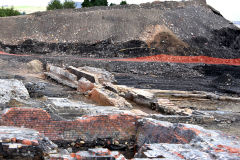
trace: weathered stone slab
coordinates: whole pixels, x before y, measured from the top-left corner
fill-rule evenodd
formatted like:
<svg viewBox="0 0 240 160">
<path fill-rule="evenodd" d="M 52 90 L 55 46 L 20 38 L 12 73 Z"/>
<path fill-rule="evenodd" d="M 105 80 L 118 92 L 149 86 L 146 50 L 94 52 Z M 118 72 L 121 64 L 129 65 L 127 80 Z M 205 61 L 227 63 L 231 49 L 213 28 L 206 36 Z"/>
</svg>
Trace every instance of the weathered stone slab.
<svg viewBox="0 0 240 160">
<path fill-rule="evenodd" d="M 123 109 L 131 109 L 132 107 L 132 105 L 128 102 L 122 97 L 121 97 L 117 94 L 110 91 L 106 90 L 102 88 L 94 88 L 89 94 L 90 99 L 91 99 L 96 102 L 100 105 L 109 106 L 114 106 Z"/>
<path fill-rule="evenodd" d="M 190 115 L 192 114 L 192 110 L 190 109 L 181 109 L 177 106 L 173 104 L 170 100 L 166 99 L 157 99 L 153 93 L 147 91 L 142 89 L 138 89 L 125 86 L 115 85 L 114 85 L 110 83 L 105 83 L 104 86 L 107 89 L 121 96 L 138 104 L 139 105 L 145 106 L 157 111 L 167 114 L 171 114 L 173 115 L 177 114 L 184 115 Z"/>
<path fill-rule="evenodd" d="M 239 159 L 240 155 L 240 143 L 239 138 L 231 136 L 226 135 L 221 132 L 216 131 L 212 130 L 207 130 L 202 127 L 188 124 L 172 123 L 161 121 L 156 120 L 149 118 L 146 118 L 138 120 L 139 125 L 138 130 L 137 144 L 140 146 L 144 145 L 135 156 L 137 158 L 155 158 L 178 159 L 212 159 L 212 155 L 216 159 Z"/>
<path fill-rule="evenodd" d="M 113 74 L 102 68 L 98 68 L 86 66 L 82 67 L 79 67 L 79 69 L 95 75 L 95 77 L 99 80 L 97 81 L 101 84 L 106 83 L 108 82 L 109 83 L 115 83 L 116 81 L 116 80 Z"/>
<path fill-rule="evenodd" d="M 179 115 L 190 115 L 192 114 L 192 110 L 187 108 L 185 109 L 181 109 L 177 106 L 171 102 L 169 101 L 171 100 L 161 98 L 161 99 L 159 98 L 155 104 L 157 105 L 155 105 L 156 109 L 155 107 L 156 110 L 166 114 Z"/>
<path fill-rule="evenodd" d="M 59 75 L 48 72 L 45 72 L 44 74 L 49 77 L 55 80 L 59 83 L 70 87 L 76 89 L 77 89 L 77 82 L 74 82 L 69 80 L 65 78 L 60 77 Z"/>
<path fill-rule="evenodd" d="M 67 67 L 67 70 L 78 77 L 76 78 L 79 79 L 83 77 L 92 82 L 93 83 L 98 83 L 97 79 L 96 79 L 95 75 L 80 69 L 76 68 L 72 66 L 68 66 L 70 67 Z"/>
<path fill-rule="evenodd" d="M 71 73 L 66 70 L 62 69 L 62 68 L 50 65 L 49 68 L 50 66 L 49 70 L 50 72 L 56 74 L 61 75 L 72 81 L 77 81 L 77 76 Z"/>
<path fill-rule="evenodd" d="M 91 116 L 96 115 L 101 115 L 120 114 L 128 114 L 130 115 L 139 114 L 141 113 L 136 113 L 132 111 L 126 110 L 120 110 L 119 108 L 112 106 L 100 106 L 86 103 L 78 101 L 73 101 L 66 98 L 48 98 L 47 103 L 50 106 L 52 106 L 57 114 L 65 118 L 71 119 L 75 119 L 82 116 L 87 115 Z"/>
<path fill-rule="evenodd" d="M 182 123 L 199 124 L 208 124 L 216 122 L 214 116 L 208 114 L 204 114 L 194 115 L 196 114 L 183 116 L 181 115 L 167 115 L 157 114 L 153 114 L 149 116 L 154 119 L 156 119 L 162 121 L 167 121 L 173 123 Z"/>
<path fill-rule="evenodd" d="M 24 85 L 21 81 L 13 79 L 0 79 L 0 103 L 4 104 L 8 102 L 12 99 L 28 99 L 30 97 L 28 92 Z"/>
</svg>

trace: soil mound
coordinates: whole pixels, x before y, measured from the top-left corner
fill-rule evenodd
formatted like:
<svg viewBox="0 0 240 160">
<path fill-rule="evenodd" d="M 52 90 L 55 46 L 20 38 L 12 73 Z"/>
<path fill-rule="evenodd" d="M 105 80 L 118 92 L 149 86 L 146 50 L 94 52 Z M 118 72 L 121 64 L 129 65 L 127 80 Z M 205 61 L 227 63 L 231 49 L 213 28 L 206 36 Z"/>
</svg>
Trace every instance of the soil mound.
<svg viewBox="0 0 240 160">
<path fill-rule="evenodd" d="M 78 55 L 82 57 L 99 57 L 103 58 L 122 57 L 134 57 L 149 56 L 161 54 L 166 54 L 184 56 L 200 56 L 198 55 L 222 58 L 239 58 L 240 49 L 239 48 L 239 42 L 240 30 L 227 20 L 223 18 L 220 13 L 208 6 L 201 1 L 190 1 L 188 2 L 157 2 L 138 5 L 133 5 L 106 7 L 96 7 L 68 10 L 59 10 L 35 13 L 34 14 L 14 17 L 1 18 L 0 29 L 0 35 L 1 39 L 0 48 L 11 53 L 29 53 L 50 54 L 57 53 Z"/>
</svg>

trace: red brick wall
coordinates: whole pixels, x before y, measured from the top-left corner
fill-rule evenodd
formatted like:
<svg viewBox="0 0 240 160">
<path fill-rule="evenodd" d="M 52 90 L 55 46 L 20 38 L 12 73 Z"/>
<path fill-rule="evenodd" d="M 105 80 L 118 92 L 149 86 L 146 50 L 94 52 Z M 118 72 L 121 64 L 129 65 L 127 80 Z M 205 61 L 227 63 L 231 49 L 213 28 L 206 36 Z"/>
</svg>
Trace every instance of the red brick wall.
<svg viewBox="0 0 240 160">
<path fill-rule="evenodd" d="M 48 137 L 52 140 L 75 140 L 79 138 L 90 141 L 99 138 L 112 138 L 120 140 L 125 140 L 129 139 L 132 135 L 136 135 L 136 124 L 137 118 L 133 116 L 127 115 L 108 115 L 90 116 L 86 116 L 76 120 L 70 121 L 53 121 L 50 116 L 47 112 L 41 109 L 35 108 L 10 108 L 3 114 L 0 120 L 0 125 L 5 126 L 15 126 L 20 127 L 31 128 L 36 130 Z"/>
</svg>

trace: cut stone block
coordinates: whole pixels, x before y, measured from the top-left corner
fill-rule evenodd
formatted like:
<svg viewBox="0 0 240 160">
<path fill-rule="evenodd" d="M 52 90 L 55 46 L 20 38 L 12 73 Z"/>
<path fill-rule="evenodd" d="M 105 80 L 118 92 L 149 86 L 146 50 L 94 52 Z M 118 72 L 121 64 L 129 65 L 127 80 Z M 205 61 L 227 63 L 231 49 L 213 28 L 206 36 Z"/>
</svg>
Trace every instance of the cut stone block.
<svg viewBox="0 0 240 160">
<path fill-rule="evenodd" d="M 100 105 L 109 106 L 115 106 L 122 109 L 131 109 L 132 107 L 132 105 L 128 102 L 122 97 L 121 97 L 115 93 L 112 92 L 104 89 L 103 88 L 99 89 L 100 88 L 94 88 L 89 94 L 90 99 L 91 99 Z"/>
<path fill-rule="evenodd" d="M 69 80 L 65 78 L 63 78 L 59 76 L 56 74 L 54 74 L 49 72 L 45 72 L 44 74 L 49 77 L 55 80 L 59 83 L 70 87 L 76 89 L 77 89 L 77 82 L 73 81 L 75 82 Z"/>
<path fill-rule="evenodd" d="M 8 102 L 12 99 L 16 99 L 17 100 L 22 99 L 26 99 L 30 98 L 29 94 L 23 83 L 21 81 L 13 79 L 0 79 L 0 103 L 4 104 Z"/>
<path fill-rule="evenodd" d="M 69 66 L 67 69 L 68 71 L 77 76 L 77 79 L 79 79 L 83 77 L 90 81 L 90 82 L 94 83 L 98 83 L 97 79 L 96 79 L 95 75 L 80 69 L 76 68 L 72 66 Z"/>
<path fill-rule="evenodd" d="M 78 82 L 78 86 L 77 91 L 82 92 L 80 93 L 84 93 L 91 90 L 95 87 L 93 83 L 86 79 L 87 78 L 82 77 Z"/>
<path fill-rule="evenodd" d="M 56 74 L 63 76 L 72 81 L 77 81 L 77 76 L 71 73 L 66 70 L 62 69 L 62 68 L 50 65 L 50 72 Z"/>
</svg>

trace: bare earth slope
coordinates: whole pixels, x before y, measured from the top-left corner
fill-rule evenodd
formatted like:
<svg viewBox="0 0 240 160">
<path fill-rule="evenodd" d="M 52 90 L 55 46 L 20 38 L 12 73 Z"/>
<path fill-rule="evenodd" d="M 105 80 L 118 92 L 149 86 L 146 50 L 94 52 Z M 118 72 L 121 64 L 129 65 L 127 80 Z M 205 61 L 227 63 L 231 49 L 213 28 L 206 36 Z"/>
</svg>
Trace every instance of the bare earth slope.
<svg viewBox="0 0 240 160">
<path fill-rule="evenodd" d="M 222 58 L 239 58 L 240 30 L 235 26 L 225 19 L 217 12 L 206 5 L 195 2 L 155 2 L 157 3 L 136 5 L 108 7 L 97 7 L 85 9 L 67 10 L 61 10 L 35 13 L 30 15 L 15 17 L 1 18 L 0 26 L 1 30 L 0 34 L 2 45 L 3 50 L 13 53 L 40 53 L 44 54 L 48 53 L 61 52 L 68 54 L 76 54 L 82 57 L 99 57 L 103 58 L 116 57 L 137 57 L 160 54 L 183 55 L 203 55 Z"/>
</svg>

